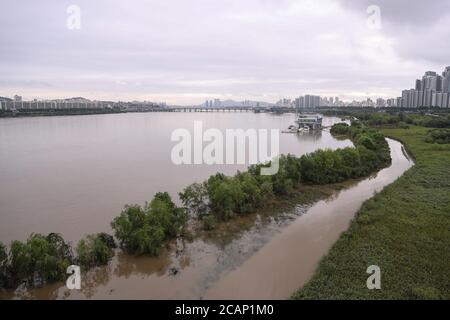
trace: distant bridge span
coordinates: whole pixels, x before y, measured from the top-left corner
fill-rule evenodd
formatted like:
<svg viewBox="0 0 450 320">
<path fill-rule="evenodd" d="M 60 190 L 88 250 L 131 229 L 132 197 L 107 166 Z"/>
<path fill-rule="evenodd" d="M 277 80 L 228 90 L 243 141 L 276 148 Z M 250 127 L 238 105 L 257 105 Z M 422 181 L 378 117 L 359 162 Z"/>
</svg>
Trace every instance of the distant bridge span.
<svg viewBox="0 0 450 320">
<path fill-rule="evenodd" d="M 177 112 L 264 112 L 268 109 L 264 108 L 250 107 L 241 107 L 235 106 L 237 107 L 169 107 L 172 111 Z"/>
</svg>

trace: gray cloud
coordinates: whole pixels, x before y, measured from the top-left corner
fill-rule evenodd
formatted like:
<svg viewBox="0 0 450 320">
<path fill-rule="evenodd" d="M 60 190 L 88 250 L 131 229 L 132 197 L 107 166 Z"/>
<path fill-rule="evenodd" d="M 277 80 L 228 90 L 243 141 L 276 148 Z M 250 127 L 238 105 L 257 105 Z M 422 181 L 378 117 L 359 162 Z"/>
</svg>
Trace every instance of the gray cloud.
<svg viewBox="0 0 450 320">
<path fill-rule="evenodd" d="M 414 28 L 419 28 L 434 24 L 440 19 L 448 15 L 450 11 L 450 2 L 446 0 L 420 1 L 402 0 L 339 0 L 342 6 L 347 9 L 359 12 L 364 12 L 367 7 L 371 5 L 376 5 L 380 7 L 383 18 L 395 25 L 405 25 Z"/>
<path fill-rule="evenodd" d="M 272 101 L 284 96 L 293 96 L 310 92 L 352 98 L 398 95 L 400 89 L 411 86 L 415 78 L 428 69 L 439 71 L 448 63 L 450 30 L 448 1 L 434 1 L 430 4 L 399 0 L 371 2 L 327 0 L 256 0 L 240 1 L 180 0 L 127 2 L 123 1 L 49 1 L 4 0 L 1 5 L 0 16 L 0 68 L 2 75 L 0 83 L 0 95 L 22 94 L 27 97 L 59 97 L 67 95 L 82 95 L 92 98 L 165 100 L 174 103 L 197 103 L 214 96 L 241 99 L 263 97 Z M 377 4 L 381 6 L 383 27 L 380 31 L 369 30 L 366 25 L 368 4 Z M 66 29 L 67 7 L 72 3 L 81 7 L 81 30 Z"/>
<path fill-rule="evenodd" d="M 448 39 L 450 39 L 450 1 L 446 0 L 422 1 L 400 0 L 340 0 L 341 5 L 346 9 L 351 10 L 357 14 L 364 14 L 369 5 L 376 5 L 380 8 L 383 25 L 383 32 L 389 36 L 395 38 L 396 42 L 394 45 L 397 52 L 403 58 L 429 62 L 437 64 L 450 64 L 449 57 L 449 53 L 450 47 Z"/>
</svg>

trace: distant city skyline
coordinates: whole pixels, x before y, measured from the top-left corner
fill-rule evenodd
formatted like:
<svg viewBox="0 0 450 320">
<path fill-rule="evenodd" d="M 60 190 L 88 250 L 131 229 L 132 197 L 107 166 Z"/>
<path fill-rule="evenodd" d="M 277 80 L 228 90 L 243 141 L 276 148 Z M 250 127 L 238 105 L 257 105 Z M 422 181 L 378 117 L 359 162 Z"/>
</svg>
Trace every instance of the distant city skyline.
<svg viewBox="0 0 450 320">
<path fill-rule="evenodd" d="M 285 98 L 294 99 L 303 94 L 326 97 L 339 97 L 342 101 L 389 99 L 396 98 L 403 89 L 411 86 L 411 81 L 426 70 L 440 70 L 448 64 L 450 29 L 450 1 L 440 0 L 431 2 L 379 0 L 375 2 L 367 0 L 283 0 L 215 1 L 197 0 L 147 1 L 132 4 L 120 1 L 20 1 L 6 0 L 1 3 L 0 18 L 0 39 L 2 46 L 0 53 L 0 96 L 20 95 L 24 100 L 51 99 L 79 96 L 95 100 L 133 101 L 164 101 L 172 105 L 198 105 L 209 99 L 263 101 L 274 103 Z M 374 3 L 380 9 L 379 28 L 370 28 L 367 23 L 372 14 L 366 10 Z M 80 28 L 68 28 L 68 20 L 74 12 L 67 9 L 74 4 L 79 8 Z"/>
<path fill-rule="evenodd" d="M 240 100 L 211 98 L 199 104 L 193 104 L 190 106 L 197 106 L 209 108 L 234 107 L 268 107 L 273 106 L 297 108 L 311 108 L 323 106 L 340 107 L 345 106 L 368 107 L 401 107 L 405 108 L 428 107 L 433 107 L 450 108 L 450 66 L 446 66 L 441 75 L 434 71 L 426 71 L 421 79 L 415 79 L 415 88 L 403 90 L 400 97 L 392 98 L 386 98 L 379 97 L 375 99 L 368 97 L 359 100 L 355 99 L 351 101 L 343 100 L 339 97 L 314 95 L 310 94 L 301 95 L 294 98 L 285 97 L 275 102 L 270 101 Z M 111 102 L 142 103 L 148 103 L 161 106 L 167 106 L 165 101 L 130 100 L 126 101 L 115 101 L 111 99 L 105 100 L 90 99 L 85 97 L 65 97 L 54 99 L 29 99 L 28 102 L 32 101 L 66 103 L 87 103 L 93 106 L 103 106 L 107 103 Z M 0 96 L 0 110 L 7 110 L 11 108 L 16 109 L 16 104 L 22 108 L 32 108 L 32 104 L 22 104 L 25 100 L 21 95 L 15 94 L 12 98 L 8 97 Z M 8 101 L 12 102 L 7 105 L 4 103 Z M 102 102 L 99 104 L 94 102 Z M 53 104 L 49 104 L 50 108 Z"/>
</svg>

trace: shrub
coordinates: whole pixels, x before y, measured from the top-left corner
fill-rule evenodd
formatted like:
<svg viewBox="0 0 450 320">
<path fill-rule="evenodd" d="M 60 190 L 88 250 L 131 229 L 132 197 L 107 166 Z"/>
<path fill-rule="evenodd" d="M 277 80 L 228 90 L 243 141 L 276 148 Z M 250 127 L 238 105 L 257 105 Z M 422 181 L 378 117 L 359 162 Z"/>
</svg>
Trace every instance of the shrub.
<svg viewBox="0 0 450 320">
<path fill-rule="evenodd" d="M 328 150 L 319 150 L 319 151 L 303 156 L 300 158 L 302 170 L 302 180 L 309 183 L 320 184 L 336 183 L 337 182 L 342 181 L 348 178 L 350 174 L 344 165 L 342 156 L 340 152 Z"/>
<path fill-rule="evenodd" d="M 209 231 L 215 229 L 216 225 L 216 220 L 214 216 L 212 215 L 205 215 L 204 217 L 203 215 L 201 222 L 202 220 L 203 229 L 207 231 Z"/>
<path fill-rule="evenodd" d="M 274 194 L 279 195 L 286 195 L 292 192 L 293 188 L 300 183 L 302 177 L 301 162 L 298 158 L 290 154 L 286 156 L 282 155 L 279 159 L 279 169 L 276 174 L 271 176 L 272 190 Z"/>
<path fill-rule="evenodd" d="M 112 221 L 111 225 L 120 244 L 127 252 L 137 254 L 144 254 L 157 255 L 165 241 L 175 237 L 185 225 L 187 219 L 187 215 L 184 209 L 176 207 L 168 193 L 157 193 L 151 202 L 146 204 L 144 208 L 137 205 L 125 207 L 121 214 Z"/>
<path fill-rule="evenodd" d="M 443 299 L 443 297 L 439 290 L 435 288 L 427 286 L 420 286 L 416 287 L 413 287 L 408 290 L 409 296 L 411 299 L 420 300 L 438 300 Z"/>
<path fill-rule="evenodd" d="M 376 147 L 375 143 L 369 135 L 365 134 L 361 134 L 359 135 L 358 135 L 357 139 L 355 142 L 356 145 L 361 145 L 371 150 L 376 150 L 377 147 Z"/>
<path fill-rule="evenodd" d="M 385 165 L 390 162 L 390 151 L 383 134 L 367 128 L 359 121 L 353 121 L 351 126 L 341 123 L 333 126 L 331 132 L 348 135 L 355 144 L 355 148 L 345 148 L 334 151 L 328 150 L 319 150 L 298 158 L 292 155 L 282 155 L 279 159 L 279 170 L 275 175 L 265 176 L 260 175 L 261 168 L 270 163 L 253 165 L 249 167 L 247 172 L 239 172 L 232 178 L 219 173 L 210 177 L 204 183 L 195 183 L 187 187 L 179 194 L 185 209 L 203 222 L 203 217 L 207 216 L 206 225 L 212 216 L 217 221 L 224 221 L 238 214 L 246 214 L 255 211 L 274 196 L 282 196 L 291 194 L 296 186 L 303 182 L 315 184 L 324 184 L 340 182 L 350 178 L 356 178 L 364 176 Z"/>
<path fill-rule="evenodd" d="M 207 182 L 207 190 L 211 213 L 221 220 L 226 220 L 232 217 L 239 209 L 240 204 L 244 201 L 244 196 L 245 196 L 237 179 L 220 174 L 215 175 L 210 177 Z"/>
<path fill-rule="evenodd" d="M 8 256 L 6 246 L 2 243 L 0 241 L 0 288 L 6 287 L 7 286 L 8 278 L 7 272 L 8 264 Z"/>
<path fill-rule="evenodd" d="M 20 241 L 13 241 L 10 248 L 8 265 L 5 267 L 6 271 L 7 285 L 12 287 L 21 282 L 34 285 L 41 285 L 45 283 L 64 279 L 67 267 L 72 264 L 73 260 L 72 251 L 70 245 L 58 234 L 52 233 L 46 236 L 39 234 L 31 234 L 27 241 L 24 243 Z"/>
<path fill-rule="evenodd" d="M 409 129 L 409 125 L 407 123 L 403 122 L 399 122 L 398 125 L 399 128 L 404 129 Z"/>
<path fill-rule="evenodd" d="M 348 135 L 350 130 L 350 126 L 346 123 L 340 123 L 333 125 L 331 129 L 330 130 L 331 133 L 335 135 Z"/>
<path fill-rule="evenodd" d="M 176 236 L 184 225 L 187 219 L 186 213 L 184 209 L 176 207 L 176 206 L 171 199 L 170 195 L 166 192 L 162 193 L 160 192 L 156 194 L 151 202 L 146 204 L 145 208 L 147 223 L 153 226 L 157 226 L 161 227 L 165 238 L 170 238 Z"/>
<path fill-rule="evenodd" d="M 361 170 L 362 165 L 360 155 L 356 148 L 345 148 L 337 150 L 340 155 L 342 159 L 342 173 L 344 177 L 349 178 L 356 178 L 362 176 L 362 168 Z"/>
<path fill-rule="evenodd" d="M 77 256 L 77 262 L 82 268 L 87 269 L 98 266 L 108 264 L 110 260 L 114 254 L 114 250 L 112 250 L 116 247 L 113 237 L 105 233 L 101 233 L 99 234 L 89 235 L 85 238 L 80 240 L 76 248 Z"/>
<path fill-rule="evenodd" d="M 238 205 L 237 211 L 240 213 L 247 213 L 254 212 L 257 208 L 261 206 L 262 198 L 262 192 L 260 188 L 257 180 L 254 176 L 247 172 L 245 173 L 238 173 L 234 178 L 240 186 L 243 196 L 241 200 Z"/>
<path fill-rule="evenodd" d="M 450 143 L 450 130 L 448 129 L 435 129 L 428 131 L 427 135 L 425 139 L 425 142 L 429 143 L 446 144 Z"/>
<path fill-rule="evenodd" d="M 199 218 L 209 213 L 208 202 L 208 195 L 205 183 L 194 183 L 187 187 L 181 192 L 179 194 L 180 200 L 182 201 L 183 205 L 188 211 L 190 213 Z"/>
</svg>

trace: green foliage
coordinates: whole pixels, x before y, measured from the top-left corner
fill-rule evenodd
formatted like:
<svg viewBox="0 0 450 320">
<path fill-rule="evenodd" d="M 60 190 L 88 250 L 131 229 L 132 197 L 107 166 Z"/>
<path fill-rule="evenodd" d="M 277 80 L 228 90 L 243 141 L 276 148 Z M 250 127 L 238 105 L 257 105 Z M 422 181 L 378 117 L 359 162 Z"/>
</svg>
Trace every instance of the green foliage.
<svg viewBox="0 0 450 320">
<path fill-rule="evenodd" d="M 51 233 L 46 236 L 39 234 L 31 234 L 26 242 L 18 241 L 12 241 L 8 252 L 7 248 L 0 242 L 0 288 L 13 288 L 23 282 L 28 286 L 39 286 L 52 282 L 64 280 L 67 276 L 66 271 L 68 266 L 79 262 L 86 270 L 93 266 L 106 264 L 112 256 L 112 250 L 115 246 L 114 239 L 109 235 L 105 233 L 101 233 L 94 236 L 89 236 L 85 239 L 81 240 L 77 248 L 79 256 L 74 258 L 70 244 L 63 239 L 60 234 Z"/>
<path fill-rule="evenodd" d="M 355 148 L 345 148 L 337 150 L 337 152 L 342 160 L 341 169 L 341 175 L 346 178 L 357 178 L 363 176 L 367 174 L 363 169 L 363 163 L 361 160 L 361 156 L 360 152 Z"/>
<path fill-rule="evenodd" d="M 239 185 L 243 195 L 243 197 L 239 203 L 238 212 L 242 214 L 254 212 L 261 204 L 263 199 L 262 197 L 263 195 L 257 180 L 254 176 L 247 172 L 245 173 L 239 173 L 234 177 L 235 183 Z"/>
<path fill-rule="evenodd" d="M 212 215 L 206 215 L 202 217 L 201 222 L 202 220 L 202 225 L 204 230 L 209 231 L 215 229 L 216 225 L 216 220 L 214 216 Z"/>
<path fill-rule="evenodd" d="M 200 218 L 208 213 L 208 203 L 207 197 L 208 195 L 205 183 L 195 183 L 183 189 L 183 192 L 180 192 L 179 195 L 184 207 L 188 210 L 188 212 L 195 216 Z"/>
<path fill-rule="evenodd" d="M 450 201 L 450 148 L 437 148 L 433 145 L 424 142 L 428 129 L 412 126 L 408 129 L 384 129 L 383 132 L 390 136 L 401 140 L 410 153 L 415 158 L 416 164 L 400 178 L 365 203 L 357 214 L 348 231 L 344 233 L 320 263 L 313 278 L 292 297 L 299 299 L 450 299 L 450 270 L 449 266 L 450 256 Z M 367 290 L 365 284 L 368 276 L 365 272 L 368 265 L 379 265 L 382 271 L 382 290 Z M 374 155 L 370 154 L 371 158 L 375 159 Z"/>
<path fill-rule="evenodd" d="M 219 219 L 226 220 L 234 216 L 234 214 L 238 212 L 244 200 L 245 195 L 238 180 L 232 177 L 228 177 L 219 173 L 208 178 L 207 184 L 208 200 L 209 198 L 211 212 Z"/>
<path fill-rule="evenodd" d="M 63 279 L 67 268 L 73 261 L 72 251 L 70 246 L 59 234 L 51 233 L 46 236 L 39 234 L 31 234 L 26 242 L 16 241 L 11 242 L 8 258 L 5 258 L 6 254 L 6 248 L 2 245 L 0 257 L 1 263 L 1 284 L 6 287 L 13 287 L 21 282 L 25 282 L 34 285 L 38 285 Z"/>
<path fill-rule="evenodd" d="M 340 123 L 332 127 L 331 131 L 340 133 L 341 134 L 346 131 L 353 141 L 356 147 L 350 148 L 339 149 L 335 151 L 327 150 L 319 150 L 313 153 L 305 155 L 300 158 L 300 166 L 302 174 L 301 181 L 316 184 L 326 184 L 344 181 L 350 178 L 356 178 L 364 176 L 387 165 L 391 161 L 389 147 L 382 134 L 376 131 L 360 126 L 344 126 Z"/>
<path fill-rule="evenodd" d="M 434 128 L 450 128 L 450 115 L 446 115 L 410 113 L 390 111 L 391 112 L 373 112 L 355 113 L 353 114 L 366 124 L 370 126 L 395 127 L 405 129 L 412 125 Z"/>
<path fill-rule="evenodd" d="M 390 151 L 383 134 L 365 127 L 359 122 L 354 122 L 351 126 L 344 124 L 339 124 L 332 127 L 331 131 L 341 134 L 345 134 L 353 140 L 357 148 L 347 148 L 334 151 L 328 150 L 320 150 L 303 156 L 299 158 L 292 155 L 282 155 L 279 159 L 279 169 L 276 174 L 269 176 L 263 176 L 259 173 L 264 164 L 250 166 L 247 172 L 238 172 L 235 176 L 229 177 L 219 173 L 210 177 L 207 181 L 190 185 L 179 194 L 183 204 L 187 211 L 200 220 L 205 216 L 214 217 L 216 221 L 223 221 L 239 214 L 245 214 L 253 212 L 275 197 L 289 196 L 301 183 L 318 184 L 326 184 L 339 182 L 351 178 L 356 178 L 364 176 L 390 163 Z"/>
<path fill-rule="evenodd" d="M 300 160 L 302 169 L 302 180 L 306 182 L 317 184 L 324 184 L 335 183 L 346 179 L 347 175 L 342 174 L 344 170 L 342 158 L 338 152 L 334 152 L 330 150 L 319 150 L 319 151 L 306 155 L 302 156 Z"/>
<path fill-rule="evenodd" d="M 429 131 L 428 130 L 425 140 L 428 143 L 446 144 L 450 144 L 450 129 L 434 129 Z"/>
<path fill-rule="evenodd" d="M 120 215 L 113 220 L 111 225 L 120 244 L 127 252 L 138 254 L 143 254 L 158 255 L 164 242 L 176 236 L 184 226 L 187 219 L 187 215 L 184 209 L 176 207 L 168 193 L 157 193 L 151 202 L 146 204 L 144 208 L 136 205 L 132 206 L 126 206 Z"/>
<path fill-rule="evenodd" d="M 103 243 L 105 243 L 108 248 L 113 249 L 117 248 L 117 246 L 116 244 L 113 236 L 102 232 L 103 233 L 98 233 L 97 236 Z"/>
<path fill-rule="evenodd" d="M 184 225 L 187 219 L 186 213 L 184 209 L 176 207 L 171 198 L 169 194 L 166 192 L 163 193 L 159 192 L 154 197 L 152 201 L 146 205 L 144 209 L 147 214 L 146 217 L 148 221 L 147 222 L 149 225 L 161 227 L 165 238 L 172 238 L 176 236 Z"/>
<path fill-rule="evenodd" d="M 330 131 L 333 135 L 348 135 L 350 131 L 350 126 L 346 123 L 340 123 L 333 125 Z"/>
<path fill-rule="evenodd" d="M 113 237 L 105 233 L 98 233 L 100 234 L 89 235 L 85 238 L 80 240 L 76 248 L 77 256 L 77 262 L 82 268 L 86 270 L 94 267 L 108 264 L 108 263 L 114 254 L 113 250 L 116 246 Z"/>
<path fill-rule="evenodd" d="M 445 298 L 436 288 L 432 287 L 422 287 L 418 286 L 420 287 L 413 287 L 408 290 L 409 294 L 409 295 L 408 299 L 421 300 L 436 300 L 445 299 Z"/>
<path fill-rule="evenodd" d="M 405 122 L 401 121 L 397 124 L 398 128 L 405 129 L 409 129 L 410 126 Z"/>
<path fill-rule="evenodd" d="M 7 271 L 8 267 L 8 255 L 6 246 L 1 242 L 0 243 L 0 288 L 6 287 L 6 286 L 8 279 L 8 275 Z"/>
<path fill-rule="evenodd" d="M 279 196 L 283 195 L 287 195 L 291 193 L 295 187 L 300 183 L 302 175 L 300 164 L 300 160 L 294 156 L 289 154 L 288 156 L 282 155 L 279 159 L 279 169 L 276 174 L 271 176 L 272 188 L 274 194 Z"/>
<path fill-rule="evenodd" d="M 370 150 L 376 150 L 376 146 L 374 142 L 369 135 L 365 134 L 360 134 L 355 142 L 356 145 L 360 145 L 365 147 Z"/>
</svg>

